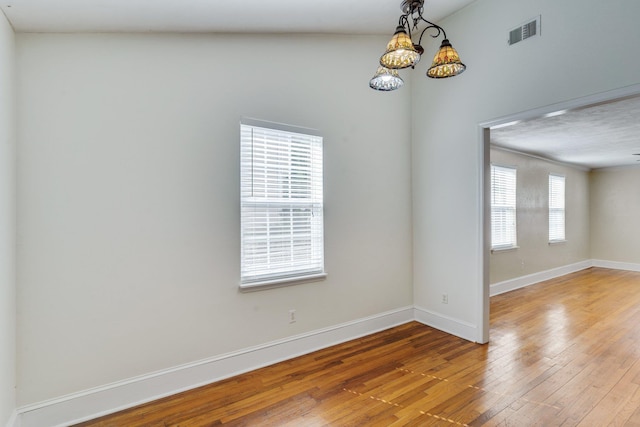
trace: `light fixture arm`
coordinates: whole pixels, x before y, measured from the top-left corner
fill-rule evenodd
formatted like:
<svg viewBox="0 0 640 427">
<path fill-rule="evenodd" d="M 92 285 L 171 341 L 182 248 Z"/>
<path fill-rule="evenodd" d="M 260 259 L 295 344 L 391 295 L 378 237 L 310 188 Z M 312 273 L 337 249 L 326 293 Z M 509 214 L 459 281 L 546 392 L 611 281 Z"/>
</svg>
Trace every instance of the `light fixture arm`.
<svg viewBox="0 0 640 427">
<path fill-rule="evenodd" d="M 433 23 L 425 19 L 424 19 L 421 14 L 419 17 L 421 21 L 422 21 L 428 24 L 428 26 L 423 29 L 420 35 L 418 42 L 419 46 L 422 42 L 422 38 L 426 31 L 430 29 L 434 29 L 437 31 L 435 34 L 431 34 L 432 39 L 433 38 L 437 38 L 442 34 L 444 39 L 447 39 L 446 33 L 444 29 L 436 24 Z"/>
<path fill-rule="evenodd" d="M 409 14 L 404 14 L 400 16 L 398 24 L 398 29 L 401 27 L 405 28 L 409 38 L 412 38 L 411 27 L 409 24 Z M 416 28 L 415 23 L 414 21 L 414 29 Z"/>
<path fill-rule="evenodd" d="M 427 25 L 421 32 L 417 44 L 421 46 L 422 39 L 426 31 L 430 29 L 435 29 L 436 33 L 431 35 L 432 38 L 437 38 L 442 34 L 444 39 L 447 39 L 446 33 L 444 29 L 438 25 L 424 18 L 423 14 L 424 6 L 423 1 L 405 1 L 402 6 L 405 13 L 399 17 L 399 26 L 405 27 L 410 38 L 412 37 L 411 32 L 412 29 L 417 29 L 420 22 L 426 23 Z M 413 22 L 413 26 L 409 25 L 409 17 Z"/>
</svg>

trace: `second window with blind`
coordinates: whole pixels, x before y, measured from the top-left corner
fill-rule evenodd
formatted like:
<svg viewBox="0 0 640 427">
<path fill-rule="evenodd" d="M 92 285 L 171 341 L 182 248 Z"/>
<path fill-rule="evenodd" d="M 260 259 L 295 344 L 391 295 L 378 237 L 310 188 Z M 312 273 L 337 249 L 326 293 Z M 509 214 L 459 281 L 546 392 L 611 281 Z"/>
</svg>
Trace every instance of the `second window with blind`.
<svg viewBox="0 0 640 427">
<path fill-rule="evenodd" d="M 549 174 L 549 242 L 552 243 L 565 241 L 565 177 L 560 175 Z"/>
<path fill-rule="evenodd" d="M 516 248 L 517 243 L 516 210 L 516 182 L 517 172 L 515 168 L 493 165 L 491 165 L 491 246 L 492 250 L 502 250 Z"/>
</svg>

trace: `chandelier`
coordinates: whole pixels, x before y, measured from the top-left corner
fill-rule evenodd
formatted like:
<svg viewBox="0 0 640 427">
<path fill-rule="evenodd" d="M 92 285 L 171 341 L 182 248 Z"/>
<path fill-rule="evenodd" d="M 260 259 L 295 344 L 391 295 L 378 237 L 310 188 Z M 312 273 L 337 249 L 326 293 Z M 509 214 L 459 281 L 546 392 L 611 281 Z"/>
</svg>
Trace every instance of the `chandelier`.
<svg viewBox="0 0 640 427">
<path fill-rule="evenodd" d="M 404 83 L 400 77 L 397 70 L 410 67 L 414 68 L 424 51 L 421 45 L 423 35 L 428 30 L 434 30 L 433 39 L 443 35 L 443 40 L 439 49 L 426 73 L 428 77 L 437 79 L 451 77 L 461 74 L 466 68 L 460 59 L 458 54 L 449 41 L 443 28 L 423 18 L 424 0 L 403 0 L 400 7 L 403 12 L 399 19 L 398 25 L 393 36 L 380 60 L 380 66 L 369 84 L 371 88 L 382 91 L 391 91 L 400 88 Z M 418 43 L 414 43 L 412 39 L 412 31 L 417 33 L 420 22 L 428 24 L 419 34 Z"/>
</svg>

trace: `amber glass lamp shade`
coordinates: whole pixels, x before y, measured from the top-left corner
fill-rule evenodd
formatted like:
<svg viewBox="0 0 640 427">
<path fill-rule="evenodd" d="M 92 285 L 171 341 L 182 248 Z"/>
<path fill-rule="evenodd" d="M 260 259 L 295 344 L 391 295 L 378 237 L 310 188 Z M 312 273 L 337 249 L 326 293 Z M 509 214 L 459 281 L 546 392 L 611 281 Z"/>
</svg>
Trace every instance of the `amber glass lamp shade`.
<svg viewBox="0 0 640 427">
<path fill-rule="evenodd" d="M 391 70 L 387 68 L 380 66 L 375 74 L 368 84 L 373 89 L 381 91 L 392 91 L 398 89 L 403 86 L 404 82 L 399 76 L 397 70 Z"/>
<path fill-rule="evenodd" d="M 448 40 L 444 39 L 439 50 L 434 58 L 431 66 L 427 71 L 426 75 L 431 78 L 443 78 L 452 77 L 461 74 L 467 67 L 462 63 L 456 50 L 452 46 Z"/>
<path fill-rule="evenodd" d="M 415 49 L 412 40 L 407 34 L 402 26 L 398 26 L 394 35 L 389 43 L 388 43 L 386 52 L 380 57 L 380 65 L 389 69 L 401 69 L 413 66 L 419 61 L 420 55 Z"/>
</svg>

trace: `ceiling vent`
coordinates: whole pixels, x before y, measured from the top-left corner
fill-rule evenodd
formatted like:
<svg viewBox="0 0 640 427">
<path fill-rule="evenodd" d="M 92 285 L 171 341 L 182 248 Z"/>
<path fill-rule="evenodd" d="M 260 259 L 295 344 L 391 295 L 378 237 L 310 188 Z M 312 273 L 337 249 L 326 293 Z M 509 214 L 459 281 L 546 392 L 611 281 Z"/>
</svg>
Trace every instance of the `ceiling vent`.
<svg viewBox="0 0 640 427">
<path fill-rule="evenodd" d="M 533 18 L 527 22 L 509 31 L 508 45 L 512 45 L 534 36 L 540 36 L 540 21 L 541 17 L 540 15 L 535 18 Z"/>
</svg>

